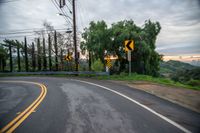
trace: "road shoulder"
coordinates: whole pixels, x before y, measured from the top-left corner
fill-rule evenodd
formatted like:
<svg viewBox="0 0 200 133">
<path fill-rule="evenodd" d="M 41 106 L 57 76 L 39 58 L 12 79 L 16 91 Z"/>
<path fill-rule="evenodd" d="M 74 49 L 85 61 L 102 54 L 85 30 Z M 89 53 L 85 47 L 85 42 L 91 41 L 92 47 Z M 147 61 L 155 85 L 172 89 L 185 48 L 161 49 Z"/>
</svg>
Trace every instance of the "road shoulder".
<svg viewBox="0 0 200 133">
<path fill-rule="evenodd" d="M 200 97 L 200 91 L 187 89 L 174 87 L 153 83 L 142 81 L 120 81 L 108 80 L 111 82 L 118 83 L 129 86 L 130 87 L 136 89 L 141 90 L 146 92 L 164 99 L 192 110 L 197 112 L 200 113 L 200 100 L 199 95 Z"/>
</svg>

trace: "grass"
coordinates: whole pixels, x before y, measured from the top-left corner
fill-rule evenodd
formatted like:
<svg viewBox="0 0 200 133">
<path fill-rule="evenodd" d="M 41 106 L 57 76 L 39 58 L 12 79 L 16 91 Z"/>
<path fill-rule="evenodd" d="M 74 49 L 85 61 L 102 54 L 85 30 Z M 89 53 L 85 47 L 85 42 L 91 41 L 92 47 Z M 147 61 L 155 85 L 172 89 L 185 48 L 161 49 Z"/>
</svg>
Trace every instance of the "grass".
<svg viewBox="0 0 200 133">
<path fill-rule="evenodd" d="M 146 75 L 134 74 L 129 75 L 125 73 L 118 75 L 102 76 L 100 76 L 84 74 L 79 75 L 78 77 L 93 78 L 101 80 L 112 80 L 129 81 L 147 81 L 152 83 L 156 83 L 160 84 L 165 85 L 176 87 L 186 88 L 187 89 L 200 90 L 200 86 L 195 86 L 183 84 L 179 82 L 176 82 L 167 78 L 159 78 Z M 72 75 L 61 74 L 51 75 L 38 75 L 22 74 L 14 74 L 12 75 L 6 74 L 2 75 L 0 75 L 0 77 L 17 76 L 34 76 L 47 77 L 45 76 L 52 77 L 76 77 L 78 76 Z"/>
<path fill-rule="evenodd" d="M 183 84 L 179 82 L 176 82 L 167 78 L 159 78 L 146 75 L 132 74 L 129 76 L 127 74 L 123 74 L 121 75 L 112 75 L 108 77 L 109 76 L 99 76 L 98 79 L 105 80 L 107 79 L 112 80 L 128 81 L 145 81 L 155 83 L 171 86 L 185 88 L 187 89 L 200 90 L 200 86 L 194 86 Z"/>
<path fill-rule="evenodd" d="M 13 77 L 20 76 L 18 77 L 22 76 L 33 77 L 35 76 L 36 77 L 40 76 L 38 77 L 48 77 L 46 76 L 51 77 L 71 77 L 75 75 L 58 74 L 52 75 L 45 74 L 47 75 L 45 75 L 41 74 L 43 75 L 35 74 L 0 74 L 0 77 Z"/>
</svg>

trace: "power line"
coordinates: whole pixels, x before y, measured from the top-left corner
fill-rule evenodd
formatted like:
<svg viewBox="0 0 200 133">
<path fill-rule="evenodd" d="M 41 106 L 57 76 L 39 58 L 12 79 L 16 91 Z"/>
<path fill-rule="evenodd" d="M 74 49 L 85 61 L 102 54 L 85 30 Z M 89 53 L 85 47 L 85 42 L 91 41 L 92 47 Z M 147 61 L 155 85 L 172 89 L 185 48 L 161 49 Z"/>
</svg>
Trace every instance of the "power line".
<svg viewBox="0 0 200 133">
<path fill-rule="evenodd" d="M 4 35 L 2 35 L 4 36 L 0 35 L 0 39 L 11 38 L 17 38 L 26 36 L 29 37 L 36 37 L 34 38 L 38 37 L 38 34 L 33 33 L 28 35 L 27 34 L 25 35 L 22 34 L 18 35 L 13 35 L 15 36 L 11 35 L 7 35 L 9 36 Z M 61 32 L 65 33 L 65 31 L 61 31 L 58 33 L 63 33 Z M 49 33 L 43 33 L 47 35 Z"/>
<path fill-rule="evenodd" d="M 6 1 L 1 1 L 0 4 L 2 4 L 14 2 L 21 1 L 19 0 L 8 0 Z"/>
<path fill-rule="evenodd" d="M 73 24 L 71 22 L 66 16 L 68 16 L 66 11 L 61 8 L 59 8 L 59 3 L 55 0 L 55 2 L 58 7 L 63 14 L 65 18 L 66 17 L 66 20 L 67 18 L 71 25 Z"/>
<path fill-rule="evenodd" d="M 51 1 L 58 11 L 60 12 L 60 8 L 58 8 L 56 4 L 54 2 L 56 1 L 52 0 Z M 68 23 L 68 21 L 64 16 L 64 18 Z"/>
<path fill-rule="evenodd" d="M 57 6 L 58 6 L 60 10 L 63 14 L 64 15 L 68 16 L 67 15 L 67 12 L 61 8 L 59 6 L 59 2 L 58 4 L 57 0 L 54 0 Z"/>
<path fill-rule="evenodd" d="M 79 7 L 82 11 L 81 10 L 82 14 L 87 14 L 85 16 L 83 15 L 85 17 L 83 17 L 87 22 L 89 25 L 90 21 L 91 17 L 92 18 L 90 14 L 86 9 L 85 6 L 86 8 L 84 1 L 82 4 L 79 0 Z"/>
<path fill-rule="evenodd" d="M 85 18 L 83 14 L 83 9 L 81 7 L 81 3 L 79 1 L 79 6 L 78 10 L 79 10 L 80 24 L 82 27 L 82 29 L 84 29 L 83 22 L 84 22 L 84 18 Z"/>
<path fill-rule="evenodd" d="M 38 30 L 34 30 L 30 29 L 30 31 L 22 30 L 18 30 L 10 32 L 3 32 L 5 33 L 0 32 L 0 35 L 5 35 L 14 34 L 18 34 L 31 33 L 43 31 L 52 31 L 50 30 L 42 29 Z M 68 29 L 62 28 L 58 29 L 54 29 L 54 30 L 61 31 L 65 30 L 65 31 Z"/>
<path fill-rule="evenodd" d="M 72 11 L 66 3 L 66 8 L 68 9 L 71 14 L 72 12 Z"/>
<path fill-rule="evenodd" d="M 56 2 L 53 0 L 51 0 L 51 1 L 58 11 L 63 13 L 64 15 L 66 14 L 64 13 L 63 12 L 59 7 L 59 5 L 57 6 Z M 72 23 L 65 17 L 64 18 L 69 25 L 72 25 Z"/>
</svg>

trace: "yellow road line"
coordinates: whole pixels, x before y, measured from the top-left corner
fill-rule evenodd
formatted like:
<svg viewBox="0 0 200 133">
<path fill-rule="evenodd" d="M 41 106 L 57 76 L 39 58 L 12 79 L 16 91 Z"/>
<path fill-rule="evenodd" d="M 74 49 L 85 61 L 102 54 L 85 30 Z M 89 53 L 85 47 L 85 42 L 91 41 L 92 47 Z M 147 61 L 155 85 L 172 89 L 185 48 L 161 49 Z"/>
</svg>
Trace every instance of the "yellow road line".
<svg viewBox="0 0 200 133">
<path fill-rule="evenodd" d="M 2 133 L 6 131 L 6 133 L 10 133 L 14 131 L 29 115 L 36 109 L 45 97 L 47 92 L 47 90 L 46 86 L 45 86 L 42 84 L 34 82 L 22 81 L 0 81 L 1 82 L 19 83 L 23 83 L 34 84 L 40 86 L 41 90 L 41 92 L 37 99 L 29 106 L 21 113 L 9 123 L 4 127 L 0 130 L 0 133 Z"/>
</svg>

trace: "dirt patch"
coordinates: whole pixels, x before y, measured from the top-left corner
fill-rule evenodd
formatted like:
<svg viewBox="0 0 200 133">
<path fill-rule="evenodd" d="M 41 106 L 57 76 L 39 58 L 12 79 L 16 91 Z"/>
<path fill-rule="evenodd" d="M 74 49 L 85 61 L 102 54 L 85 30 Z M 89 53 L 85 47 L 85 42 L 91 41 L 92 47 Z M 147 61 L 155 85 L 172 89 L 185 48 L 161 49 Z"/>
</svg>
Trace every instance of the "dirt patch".
<svg viewBox="0 0 200 133">
<path fill-rule="evenodd" d="M 168 100 L 172 102 L 180 105 L 190 109 L 192 110 L 200 113 L 200 91 L 187 89 L 183 88 L 180 88 L 163 85 L 153 83 L 142 81 L 113 81 L 111 82 L 115 82 L 127 85 L 132 88 L 133 88 L 145 91 L 152 94 L 164 99 Z"/>
</svg>

